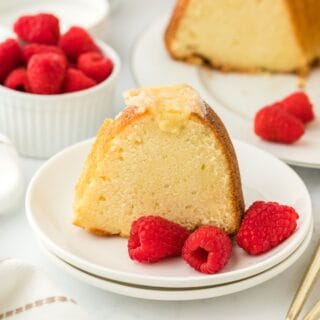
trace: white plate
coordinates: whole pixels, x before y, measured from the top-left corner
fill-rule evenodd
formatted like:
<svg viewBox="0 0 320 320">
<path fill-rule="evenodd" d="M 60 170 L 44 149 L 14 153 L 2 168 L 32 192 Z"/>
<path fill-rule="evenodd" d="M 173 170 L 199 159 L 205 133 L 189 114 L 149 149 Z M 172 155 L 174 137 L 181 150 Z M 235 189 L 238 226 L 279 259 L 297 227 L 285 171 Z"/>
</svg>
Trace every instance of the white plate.
<svg viewBox="0 0 320 320">
<path fill-rule="evenodd" d="M 138 286 L 117 282 L 92 275 L 79 269 L 64 261 L 51 252 L 43 244 L 42 246 L 45 252 L 52 261 L 59 266 L 62 270 L 67 272 L 76 278 L 87 283 L 88 284 L 102 289 L 108 291 L 127 296 L 151 300 L 181 301 L 186 300 L 194 300 L 211 298 L 225 295 L 241 291 L 262 283 L 274 277 L 288 268 L 303 254 L 311 240 L 312 232 L 312 225 L 306 238 L 298 248 L 286 259 L 272 268 L 257 275 L 246 279 L 222 285 L 199 288 L 177 289 L 156 288 L 152 287 Z"/>
<path fill-rule="evenodd" d="M 271 200 L 290 205 L 297 209 L 300 215 L 296 232 L 287 240 L 276 248 L 265 254 L 255 257 L 247 255 L 241 248 L 235 246 L 231 261 L 222 272 L 214 275 L 204 275 L 192 269 L 181 258 L 169 259 L 153 265 L 145 265 L 133 262 L 127 255 L 127 240 L 119 237 L 98 237 L 72 225 L 72 207 L 74 186 L 80 174 L 85 159 L 93 141 L 89 140 L 66 149 L 49 160 L 34 176 L 29 186 L 26 199 L 26 208 L 29 221 L 33 229 L 50 250 L 63 259 L 81 269 L 96 275 L 119 281 L 135 284 L 162 287 L 195 287 L 213 285 L 239 280 L 259 273 L 279 263 L 289 256 L 302 242 L 306 236 L 312 221 L 311 203 L 309 194 L 303 182 L 293 170 L 281 161 L 263 151 L 239 141 L 234 142 L 239 162 L 246 204 L 250 204 L 255 200 Z"/>
<path fill-rule="evenodd" d="M 168 54 L 164 46 L 163 35 L 167 22 L 167 17 L 162 17 L 152 24 L 139 38 L 133 51 L 132 60 L 133 73 L 139 85 L 143 86 L 160 85 L 174 83 L 187 82 L 199 91 L 202 97 L 212 106 L 222 119 L 233 137 L 256 145 L 289 163 L 302 166 L 320 168 L 320 123 L 319 119 L 308 125 L 305 135 L 296 143 L 292 145 L 279 144 L 262 141 L 253 133 L 253 118 L 256 111 L 262 107 L 278 100 L 293 92 L 298 90 L 298 77 L 294 75 L 246 74 L 236 73 L 225 73 L 205 68 L 201 68 L 173 60 Z M 320 78 L 320 68 L 313 70 L 308 79 L 305 90 L 315 104 L 316 111 L 320 117 L 320 92 L 319 88 Z"/>
</svg>

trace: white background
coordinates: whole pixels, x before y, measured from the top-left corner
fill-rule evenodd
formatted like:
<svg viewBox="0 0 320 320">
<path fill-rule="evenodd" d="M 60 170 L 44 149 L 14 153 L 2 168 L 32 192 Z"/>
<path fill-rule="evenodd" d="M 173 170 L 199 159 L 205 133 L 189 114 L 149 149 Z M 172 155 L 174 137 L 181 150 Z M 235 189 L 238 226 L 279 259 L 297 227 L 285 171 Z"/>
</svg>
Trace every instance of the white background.
<svg viewBox="0 0 320 320">
<path fill-rule="evenodd" d="M 103 291 L 89 286 L 60 271 L 42 252 L 27 222 L 23 208 L 18 213 L 7 216 L 0 216 L 0 256 L 20 258 L 43 267 L 45 271 L 68 295 L 72 297 L 90 313 L 93 319 L 176 319 L 218 319 L 275 320 L 284 318 L 292 298 L 307 265 L 313 251 L 317 244 L 320 233 L 319 227 L 320 219 L 320 170 L 293 167 L 306 183 L 312 197 L 315 221 L 315 233 L 313 237 L 312 244 L 307 251 L 297 263 L 286 271 L 275 278 L 263 284 L 239 293 L 223 297 L 199 301 L 181 302 L 161 302 L 142 300 L 121 296 Z M 108 43 L 119 52 L 123 63 L 116 102 L 119 111 L 124 107 L 121 97 L 121 91 L 135 86 L 130 67 L 131 52 L 136 40 L 139 35 L 155 18 L 171 9 L 174 1 L 164 0 L 159 1 L 143 0 L 118 0 L 111 13 L 108 24 L 107 37 Z M 38 160 L 22 159 L 23 170 L 28 181 L 43 162 Z M 313 293 L 306 306 L 307 309 L 320 297 L 320 284 L 314 288 Z M 51 187 L 48 185 L 48 193 Z"/>
</svg>

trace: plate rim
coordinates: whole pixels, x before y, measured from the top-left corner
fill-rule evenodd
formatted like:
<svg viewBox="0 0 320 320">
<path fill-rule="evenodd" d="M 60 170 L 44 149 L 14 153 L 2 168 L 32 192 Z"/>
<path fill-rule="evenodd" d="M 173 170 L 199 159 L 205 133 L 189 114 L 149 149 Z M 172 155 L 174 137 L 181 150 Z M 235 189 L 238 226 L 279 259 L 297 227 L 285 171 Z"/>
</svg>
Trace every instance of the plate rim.
<svg viewBox="0 0 320 320">
<path fill-rule="evenodd" d="M 68 262 L 79 266 L 83 269 L 97 275 L 104 276 L 117 280 L 126 278 L 126 282 L 131 283 L 150 286 L 160 282 L 162 287 L 182 287 L 189 286 L 200 287 L 194 282 L 206 283 L 211 282 L 220 283 L 231 282 L 229 281 L 216 281 L 217 275 L 207 275 L 197 276 L 197 278 L 191 277 L 191 279 L 182 278 L 177 280 L 177 277 L 171 279 L 167 277 L 144 276 L 136 274 L 132 274 L 122 271 L 118 271 L 98 265 L 82 258 L 56 244 L 53 240 L 42 231 L 35 218 L 32 211 L 32 198 L 33 190 L 37 182 L 43 171 L 58 159 L 62 158 L 65 154 L 82 147 L 83 148 L 94 142 L 94 137 L 78 143 L 65 149 L 54 156 L 39 168 L 29 184 L 26 196 L 25 204 L 28 220 L 35 234 L 56 254 Z M 310 195 L 303 181 L 295 171 L 283 162 L 270 153 L 255 146 L 239 140 L 233 140 L 234 144 L 244 145 L 250 148 L 256 149 L 268 157 L 279 163 L 298 179 L 305 190 L 307 203 L 308 225 L 303 237 L 296 243 L 291 248 L 288 253 L 284 255 L 281 259 L 276 259 L 276 262 L 266 264 L 262 261 L 258 264 L 266 267 L 247 267 L 237 272 L 233 271 L 233 274 L 238 275 L 232 277 L 233 281 L 242 277 L 237 274 L 247 274 L 252 275 L 267 269 L 278 262 L 283 260 L 288 256 L 301 244 L 305 237 L 312 222 L 312 208 Z M 246 269 L 255 269 L 259 271 L 250 272 Z M 277 254 L 282 255 L 281 252 Z M 189 283 L 195 283 L 192 285 Z"/>
<path fill-rule="evenodd" d="M 293 265 L 304 254 L 312 240 L 313 230 L 314 226 L 312 220 L 307 236 L 297 249 L 283 261 L 271 268 L 257 275 L 230 283 L 202 288 L 188 288 L 188 291 L 184 288 L 177 288 L 177 290 L 168 290 L 168 288 L 161 288 L 158 290 L 152 287 L 145 286 L 141 288 L 133 285 L 120 284 L 108 279 L 102 279 L 79 269 L 60 258 L 53 253 L 41 242 L 40 246 L 49 259 L 62 270 L 83 282 L 106 291 L 132 297 L 151 300 L 168 301 L 180 301 L 197 300 L 217 297 L 227 295 L 248 289 L 263 283 L 271 279 L 280 274 Z M 229 288 L 228 292 L 213 293 L 215 289 L 222 289 L 224 288 Z M 154 297 L 149 293 L 161 292 L 160 296 Z M 202 293 L 202 295 L 194 298 L 191 293 Z M 182 294 L 188 292 L 189 295 L 185 297 L 181 297 Z M 134 289 L 135 290 L 139 291 L 139 294 L 133 294 Z M 109 289 L 111 284 L 114 289 Z M 243 286 L 236 288 L 239 284 Z M 116 286 L 118 290 L 115 289 Z"/>
</svg>

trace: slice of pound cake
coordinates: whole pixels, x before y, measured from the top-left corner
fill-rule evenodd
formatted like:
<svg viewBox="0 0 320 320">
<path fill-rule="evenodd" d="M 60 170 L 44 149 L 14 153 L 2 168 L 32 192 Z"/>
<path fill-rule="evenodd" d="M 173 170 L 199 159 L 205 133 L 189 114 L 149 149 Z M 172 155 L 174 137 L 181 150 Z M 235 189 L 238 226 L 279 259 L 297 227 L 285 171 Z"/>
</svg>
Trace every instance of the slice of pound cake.
<svg viewBox="0 0 320 320">
<path fill-rule="evenodd" d="M 192 230 L 201 225 L 214 225 L 223 229 L 230 234 L 234 234 L 238 230 L 244 207 L 238 164 L 234 149 L 224 125 L 214 112 L 189 85 L 182 84 L 174 86 L 146 88 L 127 91 L 124 96 L 127 107 L 115 120 L 106 120 L 100 130 L 76 187 L 74 208 L 75 212 L 74 224 L 99 235 L 113 235 L 128 236 L 132 222 L 141 216 L 148 215 L 161 216 Z"/>
</svg>

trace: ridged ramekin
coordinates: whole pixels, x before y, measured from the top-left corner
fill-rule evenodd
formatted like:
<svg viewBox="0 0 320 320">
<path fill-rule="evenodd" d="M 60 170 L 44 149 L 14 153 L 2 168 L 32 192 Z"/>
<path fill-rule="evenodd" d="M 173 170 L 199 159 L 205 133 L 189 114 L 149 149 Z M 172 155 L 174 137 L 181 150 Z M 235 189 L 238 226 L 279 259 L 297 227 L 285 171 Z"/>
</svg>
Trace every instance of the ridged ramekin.
<svg viewBox="0 0 320 320">
<path fill-rule="evenodd" d="M 13 142 L 21 155 L 30 157 L 43 158 L 47 158 L 67 146 L 92 136 L 94 136 L 105 118 L 114 116 L 116 111 L 113 102 L 115 92 L 121 63 L 118 54 L 109 46 L 102 42 L 97 41 L 103 53 L 112 59 L 114 65 L 112 73 L 108 78 L 92 88 L 72 93 L 59 94 L 53 95 L 40 95 L 21 92 L 9 89 L 0 85 L 0 132 L 8 136 Z"/>
<path fill-rule="evenodd" d="M 41 12 L 50 12 L 56 15 L 60 19 L 62 32 L 66 31 L 69 27 L 75 25 L 83 27 L 91 33 L 91 35 L 97 38 L 104 39 L 106 35 L 106 28 L 110 7 L 108 0 L 71 0 L 73 1 L 59 0 L 12 0 L 8 1 L 0 1 L 0 25 L 11 30 L 12 26 L 16 19 L 24 13 L 29 15 Z"/>
</svg>

